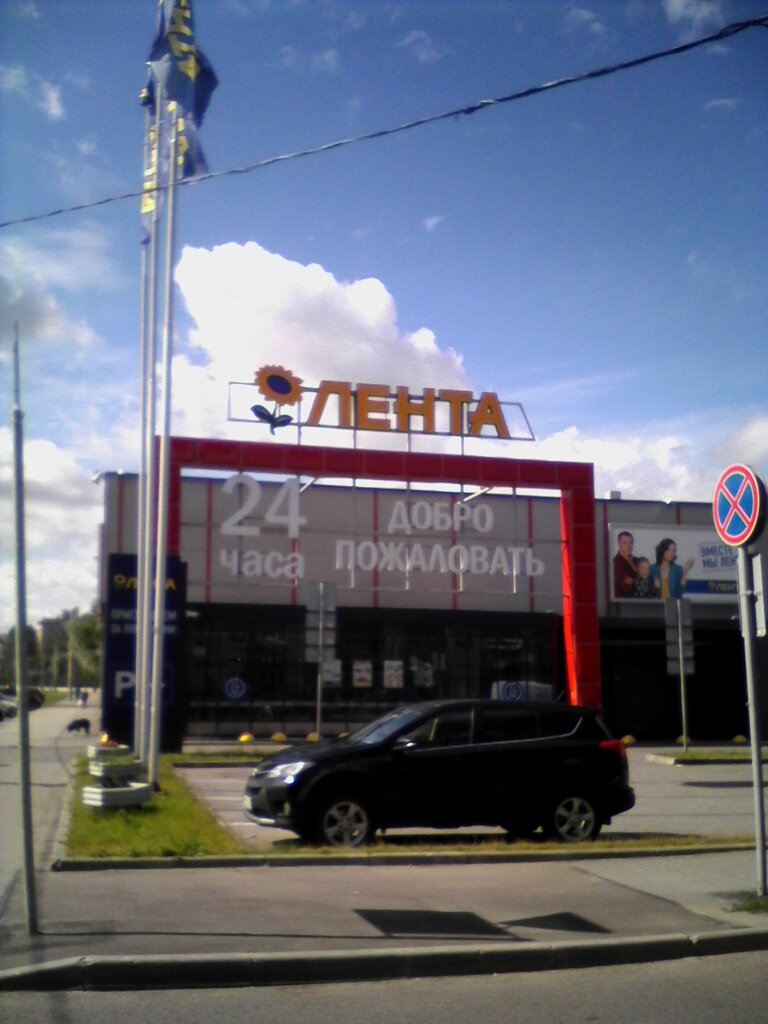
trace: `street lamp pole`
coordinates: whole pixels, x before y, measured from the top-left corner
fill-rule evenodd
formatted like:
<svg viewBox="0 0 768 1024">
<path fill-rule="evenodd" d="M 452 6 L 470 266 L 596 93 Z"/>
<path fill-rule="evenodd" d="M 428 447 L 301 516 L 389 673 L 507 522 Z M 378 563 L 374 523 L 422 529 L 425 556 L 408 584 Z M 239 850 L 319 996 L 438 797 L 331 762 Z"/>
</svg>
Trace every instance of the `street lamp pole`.
<svg viewBox="0 0 768 1024">
<path fill-rule="evenodd" d="M 15 641 L 16 690 L 18 700 L 20 793 L 21 797 L 22 848 L 28 931 L 32 934 L 38 933 L 37 903 L 34 870 L 34 853 L 32 832 L 31 779 L 29 728 L 29 711 L 26 648 L 26 573 L 24 516 L 23 435 L 23 412 L 21 408 L 18 327 L 16 322 L 13 351 L 14 371 L 14 396 L 13 415 L 15 536 L 16 556 L 16 634 Z"/>
</svg>

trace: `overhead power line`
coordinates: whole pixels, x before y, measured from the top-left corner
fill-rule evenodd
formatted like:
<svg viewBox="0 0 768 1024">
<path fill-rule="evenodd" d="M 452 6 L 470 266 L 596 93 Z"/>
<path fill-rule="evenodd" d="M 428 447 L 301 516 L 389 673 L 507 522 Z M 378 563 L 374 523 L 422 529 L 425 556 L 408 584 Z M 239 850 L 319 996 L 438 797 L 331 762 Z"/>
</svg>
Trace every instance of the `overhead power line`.
<svg viewBox="0 0 768 1024">
<path fill-rule="evenodd" d="M 176 182 L 178 187 L 218 178 L 247 174 L 275 164 L 327 152 L 357 143 L 386 137 L 443 120 L 471 115 L 498 105 L 524 99 L 558 88 L 603 77 L 686 52 L 699 47 L 723 40 L 755 27 L 768 28 L 768 14 L 757 18 L 730 24 L 713 33 L 679 45 L 601 68 L 562 78 L 505 95 L 475 102 L 466 106 L 412 120 L 400 125 L 355 135 L 306 149 L 269 157 L 246 166 L 210 172 Z M 96 200 L 0 222 L 0 229 L 51 218 L 59 215 L 93 209 L 112 203 L 145 195 L 147 190 L 140 188 Z M 155 191 L 164 191 L 168 186 L 159 186 Z"/>
</svg>

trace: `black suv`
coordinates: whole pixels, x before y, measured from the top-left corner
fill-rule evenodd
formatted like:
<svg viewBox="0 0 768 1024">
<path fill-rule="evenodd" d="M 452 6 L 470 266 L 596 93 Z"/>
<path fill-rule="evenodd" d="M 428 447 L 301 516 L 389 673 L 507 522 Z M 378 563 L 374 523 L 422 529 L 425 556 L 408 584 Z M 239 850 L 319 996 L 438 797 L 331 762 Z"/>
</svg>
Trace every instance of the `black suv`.
<svg viewBox="0 0 768 1024">
<path fill-rule="evenodd" d="M 594 839 L 611 816 L 634 807 L 634 792 L 629 785 L 627 757 L 622 742 L 612 739 L 595 709 L 557 704 L 528 704 L 479 699 L 429 702 L 400 707 L 343 739 L 286 748 L 260 762 L 247 781 L 243 802 L 248 817 L 257 823 L 292 830 L 307 842 L 339 846 L 357 846 L 368 842 L 376 829 L 412 826 L 450 828 L 471 825 L 499 825 L 518 838 L 542 829 L 547 836 L 570 842 Z"/>
</svg>

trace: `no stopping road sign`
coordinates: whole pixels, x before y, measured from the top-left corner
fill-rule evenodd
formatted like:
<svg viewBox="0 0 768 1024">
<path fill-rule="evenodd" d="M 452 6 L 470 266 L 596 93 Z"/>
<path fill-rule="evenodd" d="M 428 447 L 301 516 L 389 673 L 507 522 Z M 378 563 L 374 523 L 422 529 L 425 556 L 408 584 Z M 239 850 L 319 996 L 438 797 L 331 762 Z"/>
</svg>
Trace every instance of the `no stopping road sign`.
<svg viewBox="0 0 768 1024">
<path fill-rule="evenodd" d="M 750 468 L 741 464 L 733 464 L 723 471 L 716 486 L 713 501 L 713 519 L 716 530 L 721 540 L 732 546 L 741 546 L 756 538 L 762 530 L 766 507 L 766 490 L 762 479 Z"/>
</svg>

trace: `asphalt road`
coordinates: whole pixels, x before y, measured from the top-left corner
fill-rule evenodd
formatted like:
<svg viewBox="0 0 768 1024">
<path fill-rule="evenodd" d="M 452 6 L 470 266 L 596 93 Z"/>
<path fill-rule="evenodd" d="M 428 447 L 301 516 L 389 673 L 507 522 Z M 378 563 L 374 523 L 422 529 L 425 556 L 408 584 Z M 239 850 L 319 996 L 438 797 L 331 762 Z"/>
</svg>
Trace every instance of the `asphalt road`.
<svg viewBox="0 0 768 1024">
<path fill-rule="evenodd" d="M 698 1024 L 755 1024 L 764 1019 L 768 996 L 768 975 L 765 952 L 648 964 L 478 977 L 413 978 L 406 980 L 254 988 L 77 992 L 0 992 L 0 1011 L 5 1024 L 63 1024 L 70 1021 L 79 1024 L 130 1024 L 139 1019 L 156 1024 L 208 1024 L 212 1021 L 266 1021 L 272 1024 L 457 1024 L 486 1020 L 515 1024 L 672 1024 L 694 1021 Z"/>
</svg>

